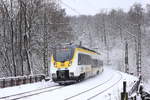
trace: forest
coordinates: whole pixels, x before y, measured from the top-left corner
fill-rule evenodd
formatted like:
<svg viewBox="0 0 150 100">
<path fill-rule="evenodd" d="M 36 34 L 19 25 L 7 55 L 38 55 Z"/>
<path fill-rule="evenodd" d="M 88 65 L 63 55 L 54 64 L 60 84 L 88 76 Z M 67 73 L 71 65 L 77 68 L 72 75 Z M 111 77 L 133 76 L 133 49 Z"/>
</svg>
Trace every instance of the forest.
<svg viewBox="0 0 150 100">
<path fill-rule="evenodd" d="M 140 32 L 141 36 L 141 41 L 140 39 L 141 45 L 141 54 L 140 52 L 141 58 L 141 70 L 143 77 L 144 75 L 145 80 L 149 79 L 150 71 L 148 70 L 150 67 L 149 68 L 150 62 L 149 64 L 150 58 L 149 60 L 150 54 L 149 48 L 150 38 L 150 33 L 149 35 L 150 29 L 150 6 L 148 3 L 145 8 L 140 4 L 139 3 L 135 3 L 135 4 L 131 6 L 129 11 L 127 12 L 126 12 L 121 9 L 113 9 L 109 11 L 105 9 L 101 10 L 100 12 L 93 16 L 84 15 L 76 16 L 70 18 L 70 24 L 73 30 L 72 33 L 73 34 L 76 41 L 82 41 L 84 45 L 85 45 L 98 51 L 104 55 L 104 61 L 106 65 L 111 65 L 115 66 L 112 68 L 125 72 L 125 47 L 127 43 L 128 45 L 128 61 L 129 73 L 131 73 L 135 75 L 137 75 L 137 67 L 139 62 L 137 62 L 138 51 L 139 47 L 138 45 L 139 37 L 138 35 Z"/>
<path fill-rule="evenodd" d="M 71 31 L 71 27 L 69 25 L 69 19 L 66 15 L 65 10 L 60 7 L 57 3 L 51 0 L 47 1 L 48 0 L 1 0 L 0 3 L 0 30 L 1 28 L 0 37 L 0 77 L 20 76 L 27 75 L 39 74 L 44 73 L 49 74 L 47 73 L 48 63 L 51 60 L 47 60 L 52 51 L 53 46 L 54 46 L 60 43 L 70 41 L 72 37 L 69 31 Z"/>
<path fill-rule="evenodd" d="M 53 47 L 61 43 L 67 43 L 69 42 L 78 43 L 81 41 L 84 46 L 88 47 L 97 51 L 103 54 L 104 63 L 108 65 L 112 65 L 117 66 L 113 68 L 120 70 L 124 72 L 125 70 L 125 44 L 128 43 L 129 68 L 129 72 L 137 76 L 137 62 L 138 40 L 137 36 L 140 31 L 141 34 L 141 61 L 142 73 L 145 79 L 148 79 L 150 74 L 149 67 L 150 69 L 150 50 L 149 52 L 150 46 L 149 47 L 150 41 L 150 6 L 148 3 L 145 8 L 140 4 L 136 3 L 130 7 L 130 11 L 126 12 L 121 9 L 113 9 L 108 12 L 105 8 L 93 16 L 89 15 L 69 16 L 66 13 L 64 8 L 63 10 L 58 2 L 54 0 L 0 0 L 0 49 L 0 77 L 8 77 L 29 75 L 40 74 L 42 73 L 48 75 L 50 57 L 52 53 Z"/>
</svg>

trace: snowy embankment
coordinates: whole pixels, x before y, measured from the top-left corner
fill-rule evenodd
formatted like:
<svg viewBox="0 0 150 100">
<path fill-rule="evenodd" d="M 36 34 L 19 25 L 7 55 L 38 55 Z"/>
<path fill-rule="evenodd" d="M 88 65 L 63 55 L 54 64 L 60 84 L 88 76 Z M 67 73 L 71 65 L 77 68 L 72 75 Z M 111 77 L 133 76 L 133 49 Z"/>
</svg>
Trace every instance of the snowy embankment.
<svg viewBox="0 0 150 100">
<path fill-rule="evenodd" d="M 128 88 L 131 87 L 137 79 L 136 77 L 122 73 L 118 71 L 113 70 L 107 67 L 105 67 L 104 72 L 100 74 L 99 75 L 83 81 L 82 82 L 66 86 L 64 86 L 61 88 L 56 90 L 38 94 L 33 96 L 23 98 L 21 99 L 32 100 L 43 100 L 41 99 L 47 100 L 50 98 L 56 100 L 62 100 L 66 99 L 73 100 L 88 100 L 86 99 L 99 100 L 99 99 L 106 100 L 110 99 L 113 100 L 120 100 L 120 92 L 122 91 L 122 87 L 123 81 L 127 81 L 127 86 Z M 42 82 L 31 84 L 24 85 L 20 86 L 13 87 L 2 89 L 0 89 L 0 97 L 9 96 L 7 95 L 17 94 L 23 92 L 25 92 L 42 88 L 49 87 L 56 85 L 58 85 L 54 83 L 49 81 L 50 82 Z"/>
<path fill-rule="evenodd" d="M 4 88 L 0 88 L 0 98 L 3 97 L 7 96 L 21 93 L 35 90 L 42 88 L 50 87 L 56 85 L 56 83 L 51 82 L 47 82 L 43 81 L 42 82 L 32 83 L 33 84 L 28 84 L 17 86 Z"/>
<path fill-rule="evenodd" d="M 144 86 L 144 91 L 149 93 L 150 95 L 150 79 L 148 82 L 143 84 Z"/>
</svg>

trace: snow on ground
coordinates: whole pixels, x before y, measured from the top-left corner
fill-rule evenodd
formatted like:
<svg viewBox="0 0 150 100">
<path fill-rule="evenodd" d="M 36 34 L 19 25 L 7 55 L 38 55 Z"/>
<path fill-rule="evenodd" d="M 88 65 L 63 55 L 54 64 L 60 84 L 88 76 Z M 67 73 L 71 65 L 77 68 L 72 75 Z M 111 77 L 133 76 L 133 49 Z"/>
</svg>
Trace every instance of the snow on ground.
<svg viewBox="0 0 150 100">
<path fill-rule="evenodd" d="M 3 88 L 2 90 L 0 87 L 0 97 L 8 96 L 11 95 L 21 93 L 30 91 L 42 88 L 44 88 L 56 85 L 56 83 L 51 82 L 47 82 L 43 81 L 41 82 L 35 83 L 23 85 L 12 87 Z"/>
<path fill-rule="evenodd" d="M 131 87 L 131 83 L 132 85 L 136 79 L 137 81 L 137 78 L 133 76 L 122 73 L 118 71 L 115 71 L 107 67 L 105 67 L 104 72 L 100 74 L 99 75 L 83 81 L 82 82 L 66 86 L 62 86 L 64 87 L 53 91 L 42 93 L 41 94 L 30 97 L 23 98 L 23 99 L 28 100 L 42 100 L 42 99 L 46 100 L 50 99 L 55 100 L 63 100 L 68 98 L 69 100 L 86 100 L 95 95 L 95 97 L 90 99 L 95 100 L 116 100 L 120 100 L 120 92 L 122 91 L 122 87 L 123 81 L 127 81 L 128 85 L 128 87 Z M 51 82 L 40 82 L 38 83 L 37 83 L 25 85 L 14 87 L 4 89 L 0 89 L 0 96 L 4 96 L 17 93 L 26 92 L 24 91 L 29 91 L 45 87 L 47 87 L 56 85 L 55 83 Z M 69 97 L 71 97 L 73 96 L 75 97 L 69 99 Z M 85 93 L 80 93 L 83 92 Z M 78 96 L 74 96 L 75 95 L 76 95 Z"/>
<path fill-rule="evenodd" d="M 150 92 L 150 79 L 148 82 L 143 84 L 144 86 L 144 91 L 148 92 L 149 94 Z"/>
</svg>

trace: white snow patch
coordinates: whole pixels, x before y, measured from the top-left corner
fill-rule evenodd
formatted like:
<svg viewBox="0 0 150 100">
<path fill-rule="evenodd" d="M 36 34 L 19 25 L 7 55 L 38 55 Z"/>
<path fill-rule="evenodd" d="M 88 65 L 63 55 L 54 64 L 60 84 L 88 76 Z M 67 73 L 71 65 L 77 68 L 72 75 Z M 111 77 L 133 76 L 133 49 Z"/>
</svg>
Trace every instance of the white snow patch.
<svg viewBox="0 0 150 100">
<path fill-rule="evenodd" d="M 78 94 L 82 92 L 85 92 L 70 99 L 73 100 L 86 100 L 94 95 L 98 94 L 97 96 L 92 99 L 95 100 L 120 100 L 120 94 L 122 91 L 122 87 L 123 81 L 127 81 L 127 87 L 130 87 L 137 79 L 136 77 L 117 71 L 113 70 L 109 68 L 104 68 L 104 72 L 99 75 L 89 79 L 83 81 L 79 83 L 73 84 L 68 86 L 64 86 L 63 88 L 55 90 L 50 92 L 42 93 L 41 94 L 26 98 L 23 99 L 28 100 L 42 100 L 42 99 L 46 100 L 50 99 L 55 100 L 63 100 L 70 97 Z M 0 91 L 1 96 L 13 94 L 22 92 L 36 89 L 45 87 L 50 86 L 56 85 L 55 83 L 51 82 L 39 82 L 41 83 L 36 83 L 32 84 L 24 85 L 18 87 L 14 87 L 10 88 L 2 89 Z M 88 91 L 86 92 L 84 91 Z"/>
<path fill-rule="evenodd" d="M 0 97 L 2 97 L 16 94 L 30 91 L 34 90 L 48 87 L 56 85 L 56 83 L 48 81 L 48 82 L 43 81 L 41 82 L 35 83 L 23 85 L 11 87 L 5 88 L 2 89 L 1 87 L 0 92 Z"/>
</svg>

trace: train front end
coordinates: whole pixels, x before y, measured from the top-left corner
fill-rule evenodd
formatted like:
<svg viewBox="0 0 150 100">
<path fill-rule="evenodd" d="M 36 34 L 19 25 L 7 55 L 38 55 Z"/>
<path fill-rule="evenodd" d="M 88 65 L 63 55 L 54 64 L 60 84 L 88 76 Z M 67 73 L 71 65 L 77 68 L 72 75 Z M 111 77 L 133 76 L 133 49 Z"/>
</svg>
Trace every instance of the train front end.
<svg viewBox="0 0 150 100">
<path fill-rule="evenodd" d="M 71 47 L 65 47 L 63 48 L 59 48 L 55 49 L 52 56 L 51 57 L 51 68 L 50 68 L 52 80 L 57 83 L 61 84 L 75 82 L 76 78 L 74 75 L 75 71 L 74 73 L 75 70 L 74 65 L 75 49 Z"/>
</svg>

